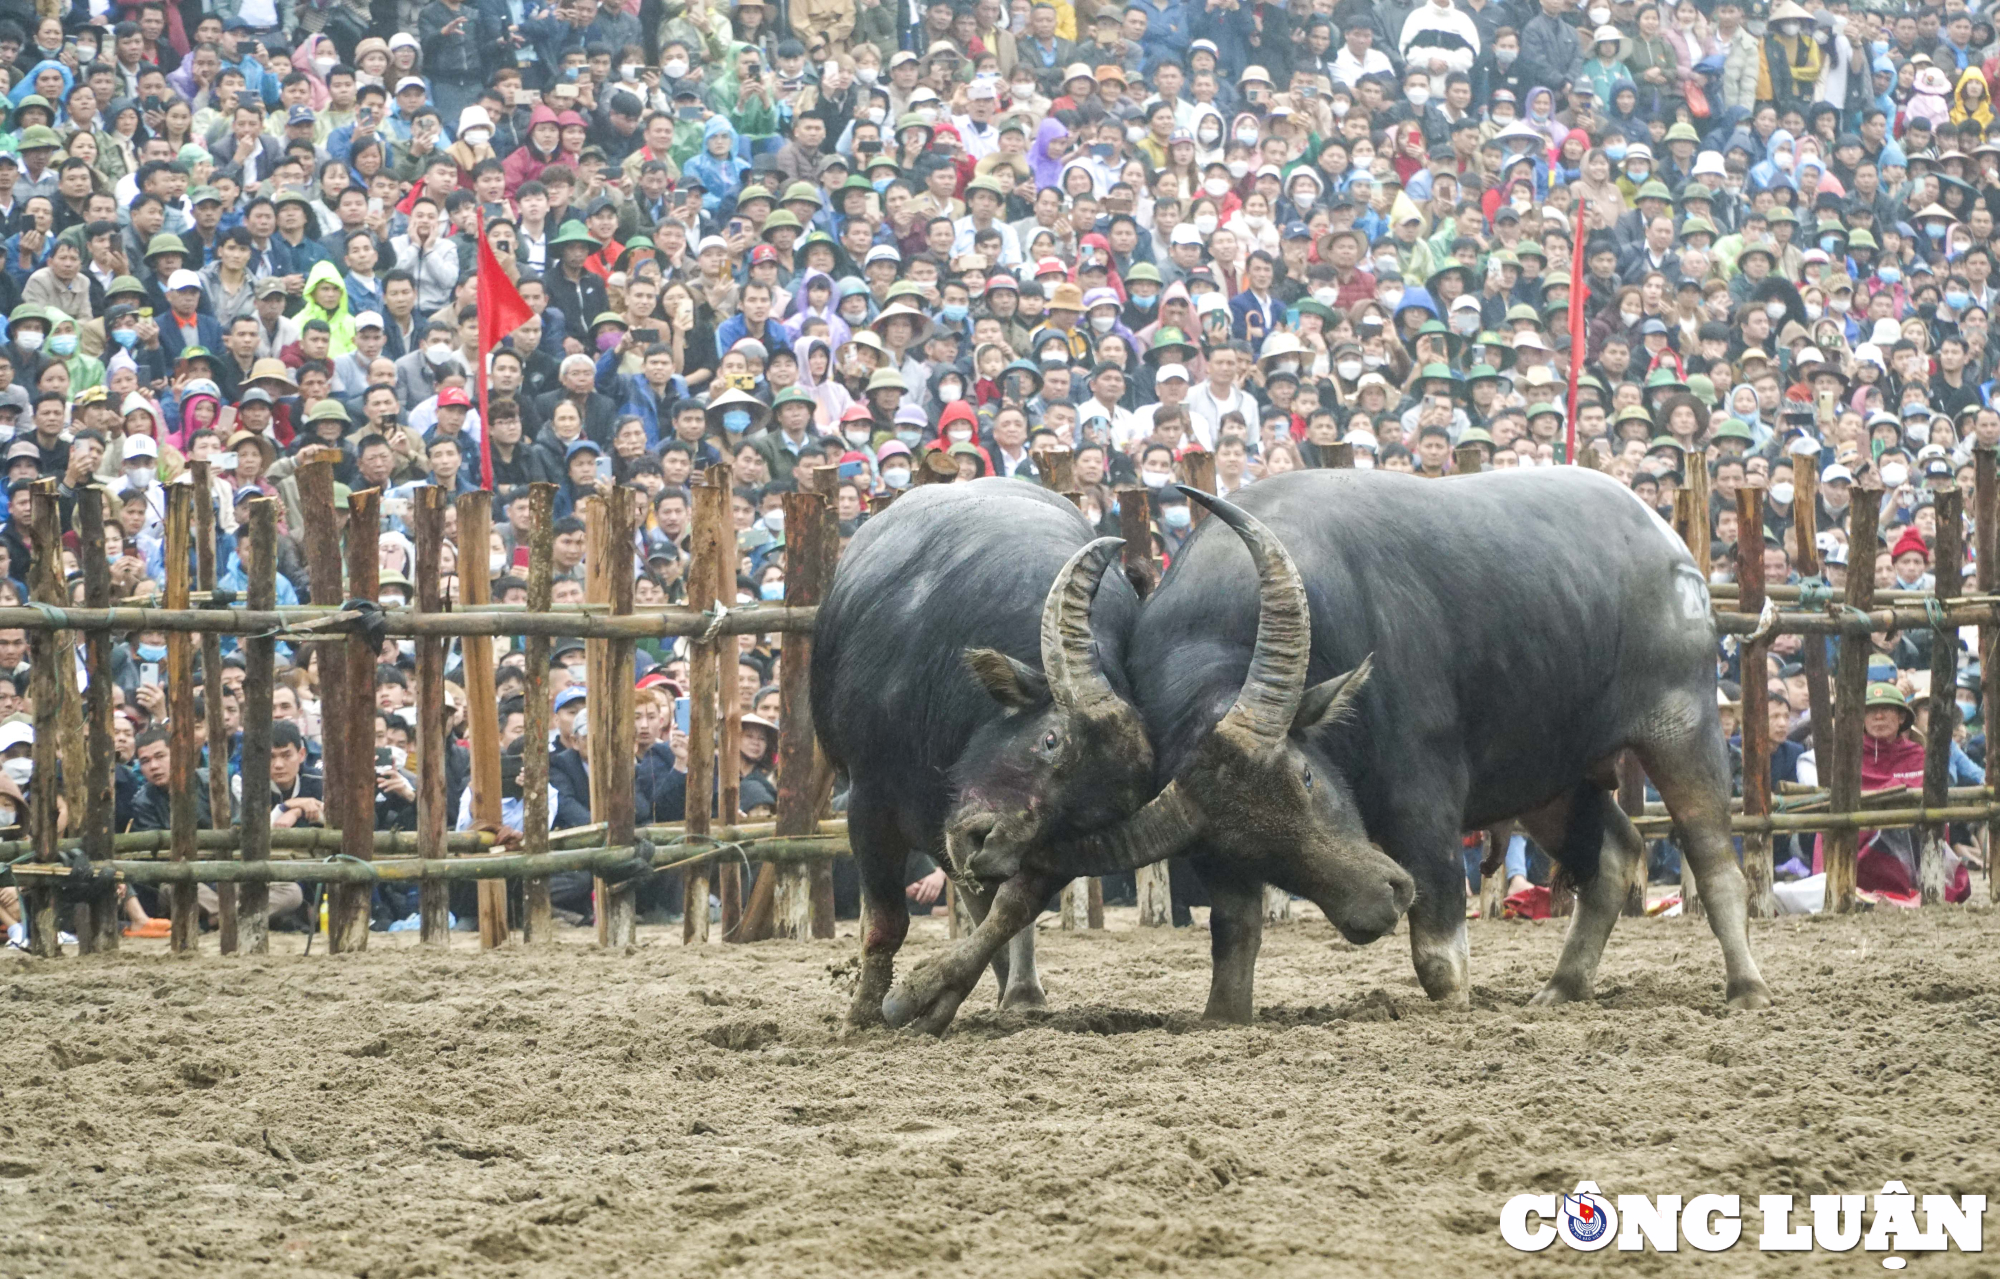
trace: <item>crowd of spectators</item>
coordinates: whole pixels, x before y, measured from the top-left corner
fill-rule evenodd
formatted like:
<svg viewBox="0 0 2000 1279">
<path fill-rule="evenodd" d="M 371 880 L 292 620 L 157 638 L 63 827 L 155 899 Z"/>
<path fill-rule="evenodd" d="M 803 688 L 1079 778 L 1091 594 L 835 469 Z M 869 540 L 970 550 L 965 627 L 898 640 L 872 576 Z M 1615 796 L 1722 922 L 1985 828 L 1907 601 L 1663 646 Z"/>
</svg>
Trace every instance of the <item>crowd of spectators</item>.
<svg viewBox="0 0 2000 1279">
<path fill-rule="evenodd" d="M 225 588 L 245 583 L 235 539 L 243 502 L 279 499 L 281 604 L 309 598 L 295 457 L 309 443 L 339 447 L 342 490 L 383 489 L 383 602 L 410 594 L 409 497 L 422 485 L 495 493 L 491 545 L 448 548 L 447 575 L 486 571 L 499 601 L 523 594 L 529 483 L 557 483 L 558 601 L 581 598 L 582 498 L 629 485 L 647 494 L 640 602 L 683 601 L 691 476 L 730 463 L 743 599 L 783 595 L 783 497 L 801 466 L 837 467 L 843 530 L 925 468 L 1039 481 L 1043 449 L 1070 449 L 1085 515 L 1115 532 L 1121 504 L 1142 500 L 1167 560 L 1191 531 L 1188 506 L 1168 482 L 1204 451 L 1225 494 L 1352 446 L 1356 466 L 1444 476 L 1471 445 L 1490 469 L 1563 464 L 1571 440 L 1663 514 L 1695 466 L 1709 471 L 1714 576 L 1728 578 L 1740 535 L 1762 538 L 1770 580 L 1794 581 L 1800 538 L 1812 538 L 1836 583 L 1852 563 L 1893 587 L 1927 582 L 1939 487 L 1970 487 L 1972 448 L 2000 443 L 1993 233 L 2000 188 L 1995 25 L 1961 0 L 1904 4 L 1587 0 L 789 0 L 226 0 L 219 4 L 0 0 L 0 454 L 8 489 L 0 597 L 20 597 L 32 556 L 29 483 L 56 479 L 74 582 L 76 490 L 103 485 L 116 592 L 143 600 L 162 589 L 164 490 L 209 461 Z M 1881 779 L 1921 769 L 1921 745 L 1889 720 L 1949 711 L 1959 718 L 1955 777 L 1980 777 L 1984 742 L 1976 663 L 1962 653 L 1955 701 L 1923 686 L 1928 633 L 1880 643 Z M 121 827 L 164 824 L 163 635 L 123 635 L 109 678 L 118 688 Z M 316 669 L 304 649 L 283 672 L 270 798 L 280 826 L 320 821 Z M 674 725 L 685 657 L 655 644 L 640 659 L 640 816 L 679 817 L 685 787 Z M 387 644 L 377 671 L 381 826 L 413 820 L 411 651 Z M 745 808 L 769 801 L 776 646 L 753 637 L 743 651 Z M 555 821 L 590 817 L 580 680 L 556 692 Z M 1778 642 L 1769 679 L 1788 781 L 1815 768 L 1794 639 Z M 490 355 L 481 354 L 475 280 L 482 234 L 531 313 Z M 0 809 L 31 787 L 28 725 L 6 724 Z M 1847 546 L 1848 513 L 1860 482 L 1883 487 L 1880 546 Z M 25 643 L 0 636 L 0 709 L 17 715 L 28 693 Z M 506 740 L 519 741 L 519 651 L 498 652 Z M 1767 485 L 1766 527 L 1738 530 L 1732 496 L 1747 481 Z M 451 740 L 453 812 L 465 812 L 462 695 Z M 1818 509 L 1792 509 L 1798 467 L 1818 472 Z M 1811 840 L 1780 846 L 1786 875 L 1811 872 Z M 220 672 L 232 708 L 242 672 L 232 653 Z M 408 915 L 400 898 L 377 900 L 384 927 Z"/>
</svg>

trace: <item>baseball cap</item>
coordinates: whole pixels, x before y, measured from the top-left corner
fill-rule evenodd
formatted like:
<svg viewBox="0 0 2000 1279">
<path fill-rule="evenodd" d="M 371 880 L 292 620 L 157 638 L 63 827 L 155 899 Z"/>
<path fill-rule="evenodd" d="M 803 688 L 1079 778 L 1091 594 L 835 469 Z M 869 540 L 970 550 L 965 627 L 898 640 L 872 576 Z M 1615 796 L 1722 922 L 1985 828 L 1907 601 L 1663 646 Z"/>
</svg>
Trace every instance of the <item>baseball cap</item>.
<svg viewBox="0 0 2000 1279">
<path fill-rule="evenodd" d="M 470 407 L 470 399 L 466 391 L 462 387 L 449 386 L 439 389 L 437 395 L 437 403 L 439 407 L 455 406 L 460 407 Z"/>
<path fill-rule="evenodd" d="M 192 271 L 183 268 L 175 271 L 171 274 L 167 282 L 167 290 L 171 292 L 186 289 L 199 289 L 203 286 L 199 275 Z"/>
<path fill-rule="evenodd" d="M 385 327 L 383 319 L 379 313 L 372 311 L 366 311 L 354 316 L 354 326 L 357 331 L 364 328 L 375 328 L 380 329 Z M 279 286 L 282 290 L 282 281 Z"/>
</svg>

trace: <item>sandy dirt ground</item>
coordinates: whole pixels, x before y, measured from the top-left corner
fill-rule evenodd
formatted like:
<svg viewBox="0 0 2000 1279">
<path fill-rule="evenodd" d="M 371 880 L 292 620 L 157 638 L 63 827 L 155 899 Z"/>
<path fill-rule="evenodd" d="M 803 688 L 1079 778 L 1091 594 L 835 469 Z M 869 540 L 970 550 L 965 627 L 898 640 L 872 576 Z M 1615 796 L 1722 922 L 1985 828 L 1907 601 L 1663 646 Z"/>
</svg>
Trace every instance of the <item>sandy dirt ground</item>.
<svg viewBox="0 0 2000 1279">
<path fill-rule="evenodd" d="M 1622 920 L 1591 1003 L 1552 1011 L 1523 1007 L 1557 957 L 1562 923 L 1474 922 L 1472 1011 L 1436 1010 L 1413 983 L 1404 937 L 1356 950 L 1316 920 L 1267 931 L 1254 1027 L 1202 1027 L 1206 932 L 1138 929 L 1118 910 L 1107 933 L 1042 932 L 1047 1015 L 995 1014 L 988 982 L 945 1041 L 840 1030 L 856 949 L 849 923 L 837 942 L 684 949 L 658 929 L 627 953 L 599 953 L 581 929 L 554 950 L 479 953 L 463 934 L 447 955 L 377 934 L 363 957 L 274 956 L 172 960 L 149 942 L 110 958 L 0 959 L 8 1026 L 0 1041 L 0 1275 L 294 1275 L 1133 1275 L 1494 1275 L 1613 1265 L 1642 1275 L 1693 1264 L 1711 1273 L 1883 1274 L 1880 1254 L 1758 1255 L 1757 1193 L 1872 1192 L 1894 1177 L 1915 1193 L 2000 1194 L 2000 913 L 1977 907 L 1759 923 L 1753 940 L 1780 1006 L 1762 1014 L 1727 1013 L 1715 943 L 1695 920 Z M 1498 1210 L 1516 1192 L 1569 1190 L 1581 1176 L 1616 1192 L 1744 1194 L 1746 1242 L 1719 1256 L 1516 1254 L 1498 1237 Z M 1917 1256 L 1909 1274 L 2000 1275 L 2000 1230 L 1989 1220 L 1985 1256 Z M 912 954 L 944 945 L 941 918 L 913 929 Z"/>
</svg>

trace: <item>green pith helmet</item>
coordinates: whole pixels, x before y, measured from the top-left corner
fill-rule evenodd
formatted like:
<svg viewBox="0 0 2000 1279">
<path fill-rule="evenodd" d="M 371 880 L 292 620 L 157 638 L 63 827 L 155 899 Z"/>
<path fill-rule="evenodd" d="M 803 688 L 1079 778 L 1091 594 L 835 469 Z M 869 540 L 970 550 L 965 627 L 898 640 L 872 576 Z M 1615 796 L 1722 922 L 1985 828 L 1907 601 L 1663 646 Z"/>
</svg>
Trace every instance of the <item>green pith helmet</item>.
<svg viewBox="0 0 2000 1279">
<path fill-rule="evenodd" d="M 1656 178 L 1647 180 L 1639 189 L 1636 196 L 1637 200 L 1656 199 L 1671 205 L 1672 199 L 1672 192 L 1663 181 Z"/>
<path fill-rule="evenodd" d="M 1865 707 L 1891 707 L 1901 711 L 1909 718 L 1913 718 L 1913 713 L 1904 694 L 1896 684 L 1887 681 L 1868 684 L 1864 703 Z"/>
<path fill-rule="evenodd" d="M 1747 424 L 1738 419 L 1730 418 L 1725 420 L 1712 432 L 1711 439 L 1718 441 L 1724 439 L 1738 439 L 1747 442 L 1753 441 L 1754 437 Z"/>
</svg>

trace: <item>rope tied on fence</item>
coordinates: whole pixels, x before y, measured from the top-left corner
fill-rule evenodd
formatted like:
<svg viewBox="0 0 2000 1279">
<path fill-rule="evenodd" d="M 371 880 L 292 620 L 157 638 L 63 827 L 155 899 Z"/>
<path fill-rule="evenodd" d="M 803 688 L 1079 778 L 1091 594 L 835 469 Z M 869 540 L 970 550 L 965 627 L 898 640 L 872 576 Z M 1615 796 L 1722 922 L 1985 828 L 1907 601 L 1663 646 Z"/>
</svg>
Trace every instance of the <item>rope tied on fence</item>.
<svg viewBox="0 0 2000 1279">
<path fill-rule="evenodd" d="M 1923 600 L 1925 615 L 1931 629 L 1941 635 L 1949 629 L 1944 608 L 1936 597 L 1926 596 Z"/>
<path fill-rule="evenodd" d="M 1780 615 L 1776 601 L 1767 597 L 1760 612 L 1756 628 L 1740 642 L 1745 647 L 1753 645 L 1770 638 L 1776 631 L 1779 625 Z"/>
<path fill-rule="evenodd" d="M 1817 611 L 1828 607 L 1834 603 L 1833 589 L 1830 583 L 1820 574 L 1802 579 L 1798 584 L 1799 590 L 1798 605 L 1801 611 Z"/>
<path fill-rule="evenodd" d="M 703 644 L 713 643 L 717 639 L 721 628 L 730 611 L 727 605 L 718 597 L 713 608 L 701 614 L 705 622 L 704 630 L 698 641 Z"/>
<path fill-rule="evenodd" d="M 72 629 L 68 615 L 63 609 L 43 603 L 31 600 L 23 602 L 22 607 L 30 608 L 39 614 L 55 629 Z"/>
</svg>

